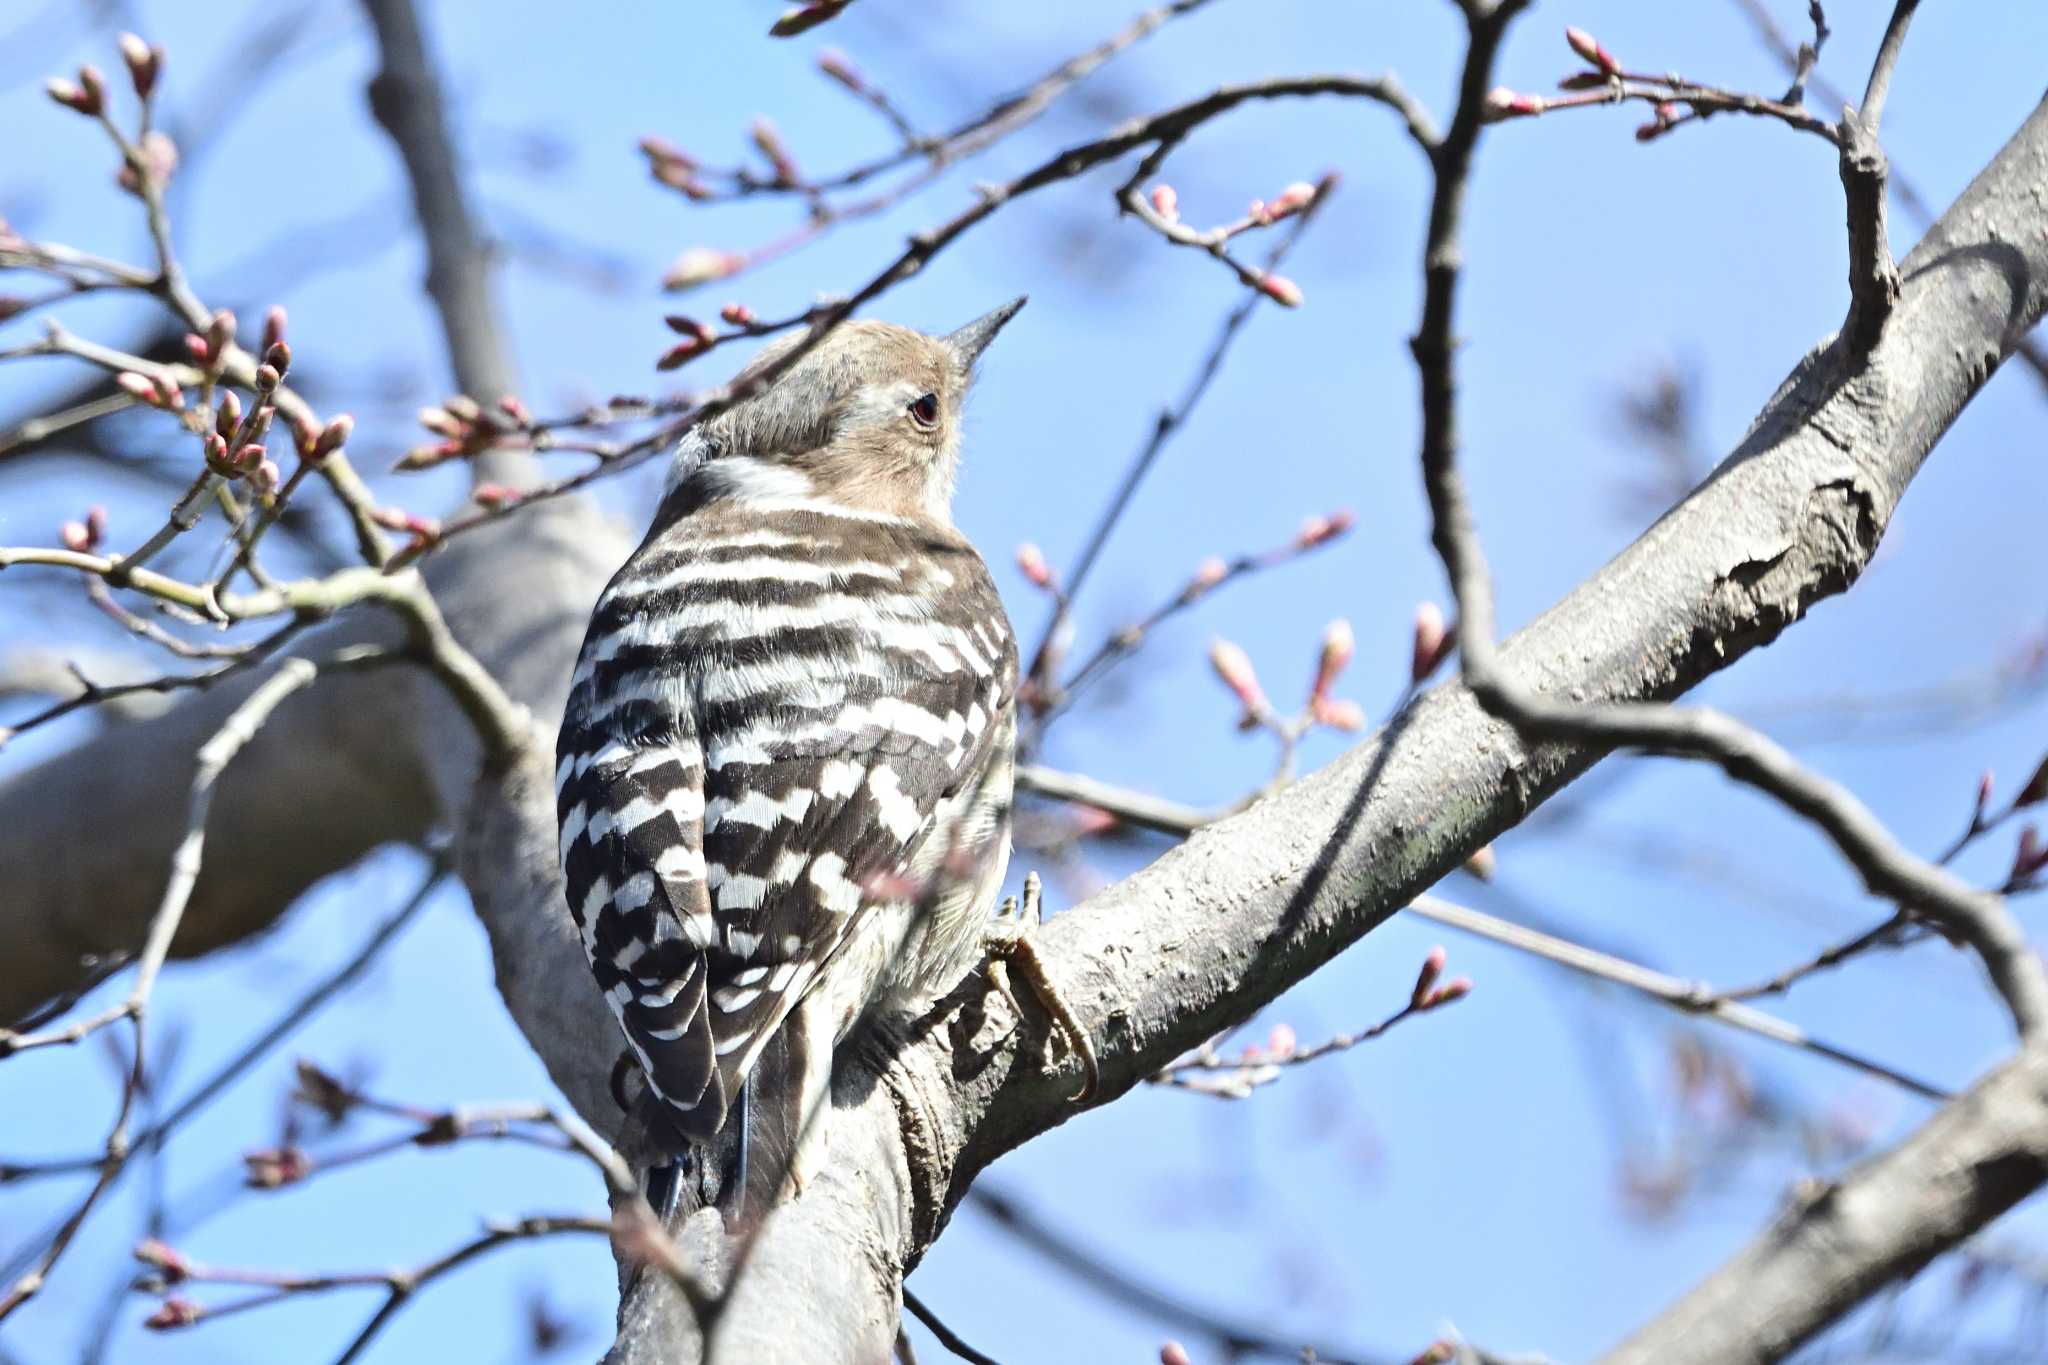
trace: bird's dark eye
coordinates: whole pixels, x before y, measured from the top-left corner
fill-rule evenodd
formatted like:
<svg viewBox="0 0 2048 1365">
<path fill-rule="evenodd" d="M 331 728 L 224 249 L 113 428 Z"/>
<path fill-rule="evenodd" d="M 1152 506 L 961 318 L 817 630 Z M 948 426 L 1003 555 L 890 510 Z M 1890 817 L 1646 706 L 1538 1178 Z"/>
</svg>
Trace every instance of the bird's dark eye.
<svg viewBox="0 0 2048 1365">
<path fill-rule="evenodd" d="M 937 424 L 940 413 L 940 407 L 937 395 L 927 392 L 909 405 L 909 411 L 915 422 L 921 427 L 930 428 Z"/>
</svg>

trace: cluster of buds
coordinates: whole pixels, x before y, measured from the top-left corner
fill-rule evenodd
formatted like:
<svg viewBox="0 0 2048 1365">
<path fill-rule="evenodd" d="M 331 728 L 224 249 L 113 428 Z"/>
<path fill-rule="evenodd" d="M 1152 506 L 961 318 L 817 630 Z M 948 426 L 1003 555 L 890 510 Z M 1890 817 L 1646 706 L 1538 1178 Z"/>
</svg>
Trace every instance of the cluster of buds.
<svg viewBox="0 0 2048 1365">
<path fill-rule="evenodd" d="M 502 403 L 489 412 L 469 396 L 456 394 L 439 405 L 424 407 L 417 413 L 420 425 L 444 439 L 411 448 L 392 467 L 394 472 L 410 472 L 431 468 L 452 459 L 471 457 L 502 443 L 516 431 L 531 425 L 531 418 L 522 403 L 509 410 Z"/>
<path fill-rule="evenodd" d="M 306 432 L 295 422 L 294 429 L 301 458 L 311 464 L 318 465 L 345 447 L 353 431 L 353 416 L 341 413 L 312 435 L 310 442 L 306 438 Z"/>
<path fill-rule="evenodd" d="M 310 1155 L 295 1144 L 287 1144 L 279 1147 L 251 1150 L 243 1154 L 244 1182 L 248 1188 L 268 1190 L 281 1188 L 301 1182 L 310 1176 L 314 1164 Z"/>
<path fill-rule="evenodd" d="M 736 275 L 747 266 L 747 259 L 743 254 L 707 247 L 698 246 L 686 249 L 679 254 L 662 277 L 662 287 L 673 293 Z"/>
<path fill-rule="evenodd" d="M 1466 996 L 1474 987 L 1470 978 L 1461 976 L 1439 983 L 1447 961 L 1447 951 L 1441 946 L 1436 946 L 1428 953 L 1420 970 L 1411 994 L 1409 1009 L 1414 1012 L 1428 1011 L 1453 1002 Z"/>
<path fill-rule="evenodd" d="M 771 120 L 763 116 L 755 119 L 750 126 L 750 138 L 756 148 L 769 163 L 775 174 L 774 184 L 783 187 L 792 187 L 801 184 L 801 174 L 781 134 Z"/>
<path fill-rule="evenodd" d="M 680 192 L 693 201 L 705 201 L 714 197 L 713 191 L 698 178 L 701 163 L 666 140 L 655 136 L 648 136 L 640 140 L 639 148 L 648 161 L 651 176 L 656 182 Z"/>
<path fill-rule="evenodd" d="M 1269 226 L 1304 210 L 1314 202 L 1318 194 L 1317 187 L 1306 182 L 1294 182 L 1283 189 L 1281 193 L 1270 201 L 1252 200 L 1247 214 L 1253 222 L 1262 226 Z"/>
<path fill-rule="evenodd" d="M 853 0 L 808 0 L 803 4 L 785 11 L 770 27 L 770 36 L 785 38 L 796 36 L 836 17 L 850 4 Z"/>
<path fill-rule="evenodd" d="M 166 370 L 147 374 L 136 371 L 122 371 L 115 376 L 116 386 L 138 402 L 164 411 L 177 412 L 184 410 L 185 402 L 182 389 Z"/>
<path fill-rule="evenodd" d="M 107 513 L 103 506 L 95 505 L 89 508 L 84 518 L 64 521 L 60 528 L 60 540 L 67 549 L 80 553 L 89 553 L 96 549 L 104 540 L 107 527 Z"/>
</svg>

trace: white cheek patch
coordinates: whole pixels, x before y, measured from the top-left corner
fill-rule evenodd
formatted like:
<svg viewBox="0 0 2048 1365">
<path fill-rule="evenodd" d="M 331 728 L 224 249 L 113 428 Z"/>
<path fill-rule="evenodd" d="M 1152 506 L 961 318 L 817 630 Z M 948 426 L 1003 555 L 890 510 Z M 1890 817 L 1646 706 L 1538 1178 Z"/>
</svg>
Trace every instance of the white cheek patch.
<svg viewBox="0 0 2048 1365">
<path fill-rule="evenodd" d="M 908 408 L 927 391 L 912 381 L 896 381 L 891 383 L 863 386 L 846 408 L 846 425 L 852 427 L 875 427 L 884 426 L 906 418 Z"/>
<path fill-rule="evenodd" d="M 718 496 L 749 504 L 784 499 L 808 497 L 816 490 L 806 473 L 787 465 L 742 455 L 728 455 L 703 464 L 696 477 Z"/>
</svg>

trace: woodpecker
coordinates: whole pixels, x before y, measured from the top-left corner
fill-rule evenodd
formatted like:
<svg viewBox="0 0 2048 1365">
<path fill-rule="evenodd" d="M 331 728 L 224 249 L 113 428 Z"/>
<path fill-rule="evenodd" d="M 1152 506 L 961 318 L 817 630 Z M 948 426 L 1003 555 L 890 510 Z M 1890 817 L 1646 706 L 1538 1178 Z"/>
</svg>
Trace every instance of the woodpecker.
<svg viewBox="0 0 2048 1365">
<path fill-rule="evenodd" d="M 647 1081 L 657 1140 L 675 1155 L 723 1150 L 724 1171 L 700 1164 L 711 1200 L 733 1195 L 733 1145 L 772 1129 L 785 1170 L 826 1090 L 834 1048 L 871 1012 L 921 1009 L 981 962 L 1009 856 L 1017 678 L 1016 640 L 984 561 L 951 522 L 962 407 L 982 351 L 1024 303 L 1022 297 L 941 338 L 870 320 L 843 323 L 759 392 L 693 429 L 682 442 L 650 532 L 598 601 L 574 675 L 558 744 L 557 795 L 565 894 L 595 976 Z M 769 346 L 740 376 L 742 383 L 789 353 L 802 334 Z"/>
</svg>

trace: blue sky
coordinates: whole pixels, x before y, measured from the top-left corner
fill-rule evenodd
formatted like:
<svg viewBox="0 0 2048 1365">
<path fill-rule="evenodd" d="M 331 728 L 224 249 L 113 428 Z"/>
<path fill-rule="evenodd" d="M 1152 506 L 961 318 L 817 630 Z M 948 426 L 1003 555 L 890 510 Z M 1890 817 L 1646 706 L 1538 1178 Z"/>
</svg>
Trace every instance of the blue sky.
<svg viewBox="0 0 2048 1365">
<path fill-rule="evenodd" d="M 1397 918 L 1266 1013 L 1310 1040 L 1387 1014 L 1433 942 L 1479 984 L 1470 999 L 1236 1105 L 1143 1090 L 1002 1161 L 986 1178 L 1140 1277 L 1322 1348 L 1405 1358 L 1451 1324 L 1487 1345 L 1580 1360 L 1615 1339 L 1737 1247 L 1806 1165 L 1796 1153 L 1765 1151 L 1668 1219 L 1630 1217 L 1618 1171 L 1643 1134 L 1667 1130 L 1670 1018 L 1504 951 Z M 1359 528 L 1336 548 L 1238 585 L 1158 634 L 1110 700 L 1060 722 L 1047 760 L 1199 804 L 1235 799 L 1268 775 L 1270 744 L 1232 731 L 1233 706 L 1203 661 L 1212 635 L 1244 644 L 1283 705 L 1306 688 L 1324 623 L 1348 616 L 1360 643 L 1343 689 L 1377 715 L 1402 682 L 1413 604 L 1443 595 L 1415 467 L 1416 401 L 1404 342 L 1417 314 L 1423 168 L 1383 109 L 1324 100 L 1247 108 L 1198 132 L 1164 172 L 1196 224 L 1336 167 L 1345 184 L 1288 265 L 1306 306 L 1262 309 L 1199 413 L 1142 490 L 1080 608 L 1084 644 L 1172 593 L 1201 558 L 1281 543 L 1308 514 L 1353 508 Z M 1472 186 L 1464 299 L 1466 467 L 1508 629 L 1532 618 L 1634 537 L 1655 513 L 1620 496 L 1648 459 L 1615 418 L 1616 398 L 1668 363 L 1689 373 L 1705 454 L 1728 450 L 1789 367 L 1841 317 L 1845 262 L 1833 149 L 1776 125 L 1724 117 L 1642 147 L 1633 108 L 1523 121 L 1492 130 Z M 634 142 L 656 132 L 715 162 L 743 158 L 748 119 L 772 112 L 802 165 L 828 169 L 886 148 L 888 130 L 812 71 L 820 47 L 842 46 L 923 125 L 947 127 L 1125 22 L 1120 6 L 931 7 L 867 0 L 813 38 L 767 41 L 772 4 L 428 7 L 480 214 L 510 247 L 500 292 L 525 395 L 537 411 L 658 385 L 662 267 L 686 245 L 749 246 L 793 224 L 787 205 L 695 208 L 647 181 Z M 971 412 L 957 520 L 985 550 L 1027 638 L 1046 609 L 1010 562 L 1023 539 L 1066 565 L 1160 404 L 1179 391 L 1238 289 L 1226 272 L 1113 216 L 1121 165 L 1038 194 L 966 237 L 876 311 L 943 331 L 1022 291 L 1034 300 L 989 354 Z M 293 1054 L 365 1069 L 379 1094 L 429 1104 L 548 1096 L 548 1083 L 494 996 L 482 939 L 459 891 L 440 894 L 371 976 L 192 1126 L 165 1166 L 172 1207 L 205 1215 L 175 1241 L 214 1262 L 330 1270 L 425 1260 L 493 1217 L 598 1208 L 597 1184 L 570 1160 L 490 1144 L 407 1154 L 267 1197 L 235 1188 L 239 1152 L 272 1141 Z M 287 303 L 300 364 L 364 417 L 359 462 L 379 469 L 411 440 L 402 416 L 448 388 L 394 155 L 363 111 L 374 51 L 354 6 L 330 0 L 181 187 L 180 241 L 207 298 L 247 310 Z M 1445 892 L 1721 984 L 1763 976 L 1882 917 L 1819 838 L 1751 795 L 1681 764 L 1633 761 L 1576 813 L 1507 836 L 1494 888 L 1454 876 Z M 1866 582 L 1702 692 L 1739 712 L 1848 695 L 1868 700 L 1984 674 L 2044 629 L 2042 386 L 2009 367 L 1970 406 L 1906 501 Z M 1215 2 L 1121 59 L 1054 117 L 902 207 L 682 306 L 707 313 L 731 296 L 772 317 L 866 281 L 914 231 L 1109 120 L 1271 73 L 1391 69 L 1442 115 L 1453 85 L 1458 26 L 1450 5 Z M 1979 2 L 1928 10 L 1914 28 L 1885 119 L 1889 154 L 1935 204 L 1953 197 L 2039 99 L 2048 10 Z M 41 97 L 36 81 L 88 57 L 112 69 L 111 39 L 62 5 L 0 13 L 0 124 L 13 134 L 0 212 L 27 234 L 139 259 L 146 244 L 92 128 Z M 262 940 L 169 973 L 161 1000 L 183 1031 L 177 1094 L 341 958 L 419 882 L 420 858 L 396 850 L 324 883 Z M 966 1208 L 910 1282 L 964 1337 L 1004 1360 L 1148 1360 L 1169 1331 L 1066 1280 Z M 1818 979 L 1776 1006 L 1817 1033 L 1948 1085 L 1965 1084 L 2010 1044 L 1971 963 L 1926 947 Z M 1862 740 L 1803 748 L 1924 852 L 1954 835 L 1981 767 L 2015 783 L 2040 756 L 2048 707 L 2036 699 L 1926 734 L 1873 720 Z M 524 1294 L 535 1284 L 598 1336 L 609 1336 L 610 1258 L 597 1239 L 524 1248 L 476 1265 L 409 1306 L 370 1358 L 518 1359 Z M 1784 79 L 1731 3 L 1538 5 L 1505 49 L 1501 80 L 1538 91 L 1573 67 L 1561 27 L 1587 27 L 1630 65 L 1773 92 Z M 376 1304 L 372 1294 L 309 1301 L 142 1341 L 143 1299 L 122 1308 L 108 1359 L 254 1361 L 331 1357 Z M 6 1157 L 88 1148 L 110 1104 L 105 1058 L 91 1048 L 16 1058 L 0 1070 Z M 132 1194 L 96 1219 L 39 1301 L 0 1331 L 0 1348 L 24 1361 L 64 1360 L 120 1278 L 143 1210 Z M 0 465 L 0 540 L 35 544 L 94 499 L 131 533 L 162 514 L 155 489 L 36 460 Z M 1901 1133 L 1926 1107 L 1806 1058 L 1722 1038 L 1776 1096 Z M 172 108 L 210 99 L 199 87 L 265 9 L 136 3 L 134 25 L 169 46 Z M 8 582 L 0 623 L 8 644 L 112 646 L 59 585 Z M 1886 6 L 1842 4 L 1822 70 L 1858 90 Z M 49 1183 L 0 1192 L 7 1248 L 69 1204 L 73 1189 Z M 119 340 L 138 314 L 116 299 L 58 310 L 72 330 Z M 46 362 L 0 373 L 8 412 L 67 376 Z M 645 518 L 654 484 L 630 475 L 602 493 L 623 519 Z M 385 480 L 389 499 L 439 511 L 455 484 Z M 76 728 L 10 745 L 0 773 L 55 752 Z M 2011 843 L 1996 839 L 1962 867 L 1996 881 Z M 1650 835 L 1687 851 L 1686 860 L 1625 856 Z M 1116 877 L 1148 854 L 1110 850 L 1096 871 Z M 1340 752 L 1326 733 L 1304 751 L 1310 765 Z M 1802 5 L 1769 0 L 1791 32 Z"/>
</svg>

